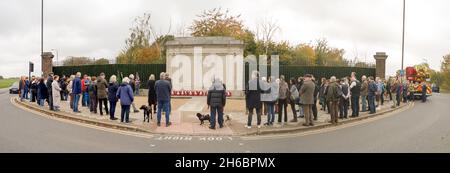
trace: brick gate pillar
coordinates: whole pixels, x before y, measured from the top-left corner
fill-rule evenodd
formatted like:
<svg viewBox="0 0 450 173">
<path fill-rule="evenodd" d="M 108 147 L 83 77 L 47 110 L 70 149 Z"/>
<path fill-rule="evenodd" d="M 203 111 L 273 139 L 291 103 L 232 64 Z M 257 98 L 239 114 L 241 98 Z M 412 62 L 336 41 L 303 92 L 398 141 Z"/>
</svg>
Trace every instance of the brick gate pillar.
<svg viewBox="0 0 450 173">
<path fill-rule="evenodd" d="M 52 53 L 53 52 L 44 52 L 41 56 L 41 61 L 42 67 L 41 65 L 43 77 L 47 77 L 49 74 L 50 73 L 53 71 L 53 67 L 52 60 L 54 56 Z"/>
<path fill-rule="evenodd" d="M 374 54 L 375 61 L 376 59 L 376 77 L 379 77 L 384 79 L 386 76 L 386 60 L 388 56 L 385 52 L 377 52 L 375 56 Z"/>
</svg>

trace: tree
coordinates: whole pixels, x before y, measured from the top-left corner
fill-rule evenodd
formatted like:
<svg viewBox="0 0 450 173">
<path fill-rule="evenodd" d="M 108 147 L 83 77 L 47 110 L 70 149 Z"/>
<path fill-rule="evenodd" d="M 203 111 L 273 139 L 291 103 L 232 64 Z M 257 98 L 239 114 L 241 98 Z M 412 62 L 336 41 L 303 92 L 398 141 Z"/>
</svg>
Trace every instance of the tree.
<svg viewBox="0 0 450 173">
<path fill-rule="evenodd" d="M 340 66 L 344 66 L 348 65 L 348 61 L 343 58 L 344 54 L 345 54 L 345 50 L 344 49 L 332 48 L 327 52 L 325 62 L 324 66 L 325 65 Z"/>
<path fill-rule="evenodd" d="M 375 67 L 375 64 L 371 64 L 366 62 L 358 61 L 355 63 L 354 64 L 355 67 L 372 68 Z M 348 63 L 351 64 L 353 63 Z"/>
<path fill-rule="evenodd" d="M 2 76 L 0 76 L 0 80 L 3 80 L 5 78 Z"/>
<path fill-rule="evenodd" d="M 438 71 L 432 70 L 431 70 L 430 74 L 430 78 L 431 82 L 436 84 L 436 85 L 440 86 L 444 84 L 444 77 L 443 73 Z"/>
<path fill-rule="evenodd" d="M 330 66 L 347 66 L 349 65 L 349 61 L 344 59 L 345 50 L 344 49 L 332 48 L 328 46 L 328 41 L 325 39 L 318 39 L 315 47 L 316 63 L 317 65 Z"/>
<path fill-rule="evenodd" d="M 443 60 L 441 64 L 441 71 L 444 72 L 450 71 L 450 54 L 449 54 L 445 56 L 444 55 Z"/>
<path fill-rule="evenodd" d="M 274 50 L 268 53 L 271 54 L 279 55 L 280 63 L 280 64 L 287 65 L 291 64 L 292 61 L 294 56 L 292 50 L 293 49 L 287 41 L 283 41 L 277 44 L 274 44 Z M 270 43 L 269 46 L 270 47 Z M 270 50 L 270 48 L 268 49 Z"/>
<path fill-rule="evenodd" d="M 215 9 L 205 11 L 201 14 L 196 16 L 200 19 L 195 19 L 190 29 L 192 31 L 191 35 L 195 37 L 210 36 L 228 36 L 236 38 L 241 38 L 245 33 L 244 26 L 240 18 L 240 15 L 235 15 L 237 16 L 230 15 L 228 10 L 224 11 L 220 8 L 213 8 Z"/>
<path fill-rule="evenodd" d="M 296 46 L 293 51 L 294 56 L 292 61 L 291 62 L 292 65 L 316 65 L 316 57 L 314 47 L 308 44 L 301 44 L 297 46 Z"/>
<path fill-rule="evenodd" d="M 441 64 L 441 68 L 442 84 L 442 88 L 448 91 L 450 90 L 450 54 L 449 54 L 445 56 L 444 56 Z"/>
<path fill-rule="evenodd" d="M 126 39 L 125 44 L 125 48 L 121 51 L 117 57 L 117 63 L 122 64 L 136 64 L 161 63 L 165 57 L 165 49 L 164 44 L 168 41 L 174 39 L 174 36 L 166 34 L 162 35 L 156 33 L 151 23 L 151 15 L 148 13 L 144 13 L 144 15 L 140 16 L 135 19 L 131 28 L 130 29 L 130 36 Z M 170 32 L 170 26 L 169 29 Z"/>
<path fill-rule="evenodd" d="M 67 58 L 63 61 L 63 66 L 76 66 L 89 65 L 94 63 L 94 62 L 91 58 L 85 57 L 77 57 L 71 56 Z"/>
<path fill-rule="evenodd" d="M 151 45 L 154 46 L 159 50 L 159 53 L 160 59 L 158 60 L 164 63 L 165 63 L 166 54 L 167 50 L 165 44 L 167 43 L 165 42 L 171 41 L 175 39 L 175 36 L 171 35 L 165 35 L 158 37 L 154 43 Z"/>
<path fill-rule="evenodd" d="M 256 30 L 257 40 L 262 42 L 264 46 L 265 55 L 266 54 L 268 54 L 269 45 L 272 41 L 273 43 L 273 38 L 277 32 L 278 32 L 281 30 L 277 22 L 271 18 L 264 18 L 264 19 L 260 21 L 257 25 Z"/>
<path fill-rule="evenodd" d="M 97 60 L 93 63 L 96 65 L 105 65 L 110 64 L 108 59 L 104 58 L 101 58 Z"/>
<path fill-rule="evenodd" d="M 242 20 L 240 19 L 240 15 L 230 15 L 228 10 L 223 11 L 221 8 L 213 8 L 215 9 L 204 11 L 201 15 L 197 15 L 198 19 L 194 20 L 193 24 L 188 28 L 191 32 L 191 36 L 197 37 L 214 36 L 219 36 L 232 37 L 245 43 L 246 47 L 245 46 L 244 56 L 251 54 L 255 55 L 257 47 L 255 40 L 255 34 L 244 26 Z"/>
<path fill-rule="evenodd" d="M 328 50 L 329 52 L 328 43 L 326 39 L 318 39 L 315 47 L 316 63 L 318 65 L 325 65 L 325 63 L 327 54 Z"/>
</svg>

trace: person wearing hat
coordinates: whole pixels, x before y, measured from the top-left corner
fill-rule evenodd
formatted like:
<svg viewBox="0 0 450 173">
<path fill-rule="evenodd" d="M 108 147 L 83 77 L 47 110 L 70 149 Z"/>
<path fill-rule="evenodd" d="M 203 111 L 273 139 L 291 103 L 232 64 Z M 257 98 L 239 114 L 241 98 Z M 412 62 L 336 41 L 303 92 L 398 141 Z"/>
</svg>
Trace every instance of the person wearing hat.
<svg viewBox="0 0 450 173">
<path fill-rule="evenodd" d="M 304 82 L 299 92 L 300 96 L 300 103 L 302 104 L 304 113 L 305 115 L 305 123 L 302 125 L 305 126 L 314 126 L 313 118 L 312 113 L 312 106 L 314 103 L 314 98 L 315 84 L 312 80 L 312 75 L 308 74 L 304 76 Z"/>
</svg>

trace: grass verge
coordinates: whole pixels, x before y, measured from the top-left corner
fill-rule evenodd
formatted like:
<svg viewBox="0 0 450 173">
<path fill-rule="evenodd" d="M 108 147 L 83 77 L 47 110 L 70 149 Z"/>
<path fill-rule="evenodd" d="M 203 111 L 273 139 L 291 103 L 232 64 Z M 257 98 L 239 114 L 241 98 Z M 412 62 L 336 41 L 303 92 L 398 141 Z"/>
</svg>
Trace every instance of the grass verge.
<svg viewBox="0 0 450 173">
<path fill-rule="evenodd" d="M 16 79 L 2 79 L 4 80 L 0 80 L 0 89 L 7 88 L 11 86 L 13 84 L 19 80 Z"/>
</svg>

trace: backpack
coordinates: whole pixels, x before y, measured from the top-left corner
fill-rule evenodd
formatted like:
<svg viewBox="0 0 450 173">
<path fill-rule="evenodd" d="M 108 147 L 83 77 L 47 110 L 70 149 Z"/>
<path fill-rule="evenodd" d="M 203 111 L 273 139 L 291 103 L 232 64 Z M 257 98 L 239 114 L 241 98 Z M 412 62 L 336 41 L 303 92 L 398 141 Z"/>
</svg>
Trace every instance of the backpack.
<svg viewBox="0 0 450 173">
<path fill-rule="evenodd" d="M 96 95 L 96 85 L 94 84 L 90 84 L 88 87 L 88 92 L 92 94 Z"/>
<path fill-rule="evenodd" d="M 294 101 L 298 99 L 299 97 L 299 93 L 296 87 L 294 86 L 296 85 L 291 86 L 296 88 L 295 89 L 292 93 L 291 91 L 291 95 L 290 99 Z"/>
</svg>

